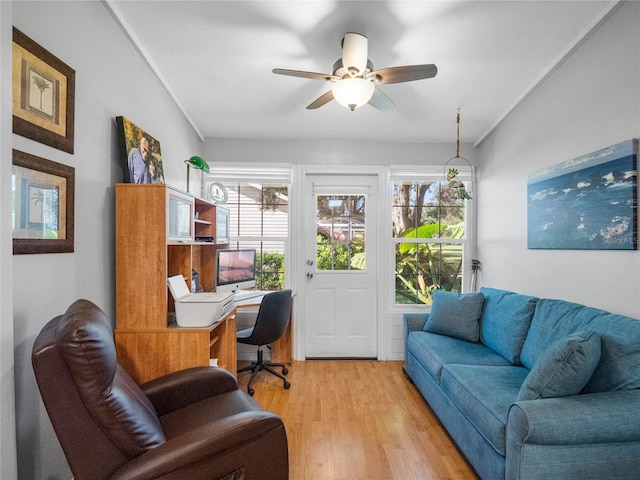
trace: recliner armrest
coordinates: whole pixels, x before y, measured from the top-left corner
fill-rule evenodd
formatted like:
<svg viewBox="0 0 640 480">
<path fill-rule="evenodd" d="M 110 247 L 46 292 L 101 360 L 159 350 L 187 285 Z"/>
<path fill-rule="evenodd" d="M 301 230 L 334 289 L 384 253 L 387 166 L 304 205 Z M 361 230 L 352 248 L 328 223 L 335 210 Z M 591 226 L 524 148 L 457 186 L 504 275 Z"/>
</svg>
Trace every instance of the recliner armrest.
<svg viewBox="0 0 640 480">
<path fill-rule="evenodd" d="M 223 369 L 214 367 L 195 367 L 171 373 L 140 385 L 142 390 L 147 396 L 155 408 L 159 417 L 197 402 L 239 388 L 236 380 L 231 373 Z"/>
<path fill-rule="evenodd" d="M 158 478 L 191 478 L 194 468 L 204 479 L 210 469 L 226 469 L 226 473 L 251 461 L 256 461 L 264 464 L 270 459 L 265 455 L 240 455 L 241 464 L 231 466 L 229 459 L 234 457 L 228 454 L 237 449 L 247 448 L 247 444 L 258 441 L 267 444 L 269 456 L 273 456 L 274 464 L 277 455 L 284 455 L 279 464 L 284 465 L 282 478 L 286 478 L 288 461 L 286 433 L 281 419 L 275 414 L 265 411 L 252 411 L 237 414 L 217 420 L 172 439 L 132 460 L 112 475 L 110 480 L 136 480 Z M 271 434 L 275 436 L 269 439 L 264 436 Z"/>
</svg>

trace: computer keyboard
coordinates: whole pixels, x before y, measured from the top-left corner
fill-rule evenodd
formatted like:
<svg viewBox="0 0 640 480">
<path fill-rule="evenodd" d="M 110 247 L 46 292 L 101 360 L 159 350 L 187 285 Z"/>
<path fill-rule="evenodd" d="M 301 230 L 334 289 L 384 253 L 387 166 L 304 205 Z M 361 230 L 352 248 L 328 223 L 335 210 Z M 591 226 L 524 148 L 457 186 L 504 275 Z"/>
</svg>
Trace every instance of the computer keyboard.
<svg viewBox="0 0 640 480">
<path fill-rule="evenodd" d="M 257 297 L 264 296 L 265 294 L 264 292 L 260 291 L 236 291 L 234 294 L 234 301 L 240 301 Z"/>
</svg>

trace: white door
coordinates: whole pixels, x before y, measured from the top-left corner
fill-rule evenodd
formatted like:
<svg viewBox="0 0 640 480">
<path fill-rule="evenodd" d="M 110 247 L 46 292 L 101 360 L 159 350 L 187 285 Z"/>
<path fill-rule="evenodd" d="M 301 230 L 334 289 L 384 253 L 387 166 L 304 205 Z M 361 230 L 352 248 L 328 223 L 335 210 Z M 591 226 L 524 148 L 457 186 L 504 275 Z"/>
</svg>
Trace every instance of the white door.
<svg viewBox="0 0 640 480">
<path fill-rule="evenodd" d="M 306 174 L 303 195 L 306 280 L 304 304 L 304 316 L 306 327 L 306 358 L 377 358 L 377 303 L 376 268 L 377 188 L 378 176 L 354 175 L 328 175 Z"/>
</svg>

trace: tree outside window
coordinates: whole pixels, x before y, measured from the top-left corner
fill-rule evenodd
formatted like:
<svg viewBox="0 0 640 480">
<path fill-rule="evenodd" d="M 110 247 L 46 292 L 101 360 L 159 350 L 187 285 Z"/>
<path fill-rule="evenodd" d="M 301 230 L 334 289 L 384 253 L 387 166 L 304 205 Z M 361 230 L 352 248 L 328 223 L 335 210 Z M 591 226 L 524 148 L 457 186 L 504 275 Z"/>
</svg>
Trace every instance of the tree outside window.
<svg viewBox="0 0 640 480">
<path fill-rule="evenodd" d="M 431 304 L 433 292 L 437 289 L 460 292 L 462 288 L 463 254 L 465 243 L 465 207 L 464 200 L 459 199 L 455 191 L 447 188 L 444 181 L 392 181 L 393 204 L 392 209 L 392 234 L 395 251 L 395 304 Z"/>
</svg>

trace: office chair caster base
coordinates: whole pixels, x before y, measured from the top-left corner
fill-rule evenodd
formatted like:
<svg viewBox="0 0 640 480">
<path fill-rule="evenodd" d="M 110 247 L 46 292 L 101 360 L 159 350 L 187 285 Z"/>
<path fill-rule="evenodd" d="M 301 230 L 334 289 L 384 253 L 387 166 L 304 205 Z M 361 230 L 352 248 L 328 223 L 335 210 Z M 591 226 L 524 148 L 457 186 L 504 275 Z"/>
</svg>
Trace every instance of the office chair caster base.
<svg viewBox="0 0 640 480">
<path fill-rule="evenodd" d="M 254 396 L 255 390 L 252 388 L 248 388 L 247 392 L 250 396 Z"/>
<path fill-rule="evenodd" d="M 288 369 L 285 367 L 282 368 L 282 373 L 283 375 L 287 375 L 288 373 Z"/>
<path fill-rule="evenodd" d="M 284 384 L 284 388 L 288 390 L 290 388 L 291 384 L 287 381 L 285 381 Z"/>
</svg>

